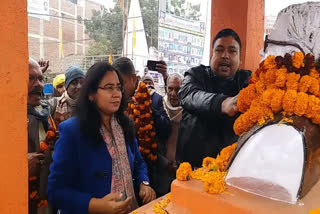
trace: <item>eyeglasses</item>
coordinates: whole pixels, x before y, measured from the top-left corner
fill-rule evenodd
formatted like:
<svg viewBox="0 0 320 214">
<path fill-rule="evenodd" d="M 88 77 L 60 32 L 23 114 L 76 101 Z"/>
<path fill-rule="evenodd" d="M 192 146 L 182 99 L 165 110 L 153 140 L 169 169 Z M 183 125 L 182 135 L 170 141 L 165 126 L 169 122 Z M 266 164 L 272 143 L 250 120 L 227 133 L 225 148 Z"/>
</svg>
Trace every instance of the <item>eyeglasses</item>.
<svg viewBox="0 0 320 214">
<path fill-rule="evenodd" d="M 115 90 L 122 93 L 124 92 L 124 90 L 122 86 L 123 85 L 115 85 L 117 86 L 113 85 L 106 85 L 104 86 L 99 86 L 98 88 L 106 91 L 110 93 L 111 93 Z"/>
<path fill-rule="evenodd" d="M 33 84 L 38 80 L 40 83 L 44 83 L 44 79 L 42 75 L 38 76 L 34 75 L 29 75 L 29 82 Z"/>
</svg>

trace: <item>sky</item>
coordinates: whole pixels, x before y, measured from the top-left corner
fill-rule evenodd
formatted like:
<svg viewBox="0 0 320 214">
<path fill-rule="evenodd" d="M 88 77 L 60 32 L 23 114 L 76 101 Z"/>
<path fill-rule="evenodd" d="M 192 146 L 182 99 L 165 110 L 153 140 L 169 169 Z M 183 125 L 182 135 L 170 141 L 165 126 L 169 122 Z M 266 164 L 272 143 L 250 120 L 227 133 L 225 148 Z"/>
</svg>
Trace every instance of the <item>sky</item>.
<svg viewBox="0 0 320 214">
<path fill-rule="evenodd" d="M 283 9 L 290 5 L 295 4 L 301 3 L 308 2 L 308 0 L 265 0 L 265 15 L 268 16 L 277 16 L 278 13 Z M 320 0 L 313 0 L 313 2 L 319 2 Z"/>
</svg>

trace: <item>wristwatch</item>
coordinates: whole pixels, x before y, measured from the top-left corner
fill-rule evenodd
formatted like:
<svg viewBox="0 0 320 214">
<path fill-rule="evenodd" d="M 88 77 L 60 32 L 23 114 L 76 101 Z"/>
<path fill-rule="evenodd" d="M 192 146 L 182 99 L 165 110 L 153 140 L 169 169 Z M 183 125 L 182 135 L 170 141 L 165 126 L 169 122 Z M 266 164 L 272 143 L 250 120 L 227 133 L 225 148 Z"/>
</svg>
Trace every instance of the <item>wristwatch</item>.
<svg viewBox="0 0 320 214">
<path fill-rule="evenodd" d="M 150 186 L 150 183 L 147 181 L 142 181 L 141 185 L 142 184 L 148 186 Z"/>
</svg>

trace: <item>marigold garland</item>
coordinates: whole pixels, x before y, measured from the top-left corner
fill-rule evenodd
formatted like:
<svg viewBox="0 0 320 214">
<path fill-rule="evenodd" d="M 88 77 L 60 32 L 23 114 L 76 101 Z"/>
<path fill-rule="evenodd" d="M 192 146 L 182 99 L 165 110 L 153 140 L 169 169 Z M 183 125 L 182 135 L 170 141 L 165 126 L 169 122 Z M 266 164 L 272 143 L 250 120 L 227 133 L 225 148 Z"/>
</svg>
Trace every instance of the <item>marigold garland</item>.
<svg viewBox="0 0 320 214">
<path fill-rule="evenodd" d="M 139 149 L 141 153 L 147 160 L 152 161 L 157 161 L 157 147 L 158 147 L 154 125 L 154 122 L 152 118 L 152 113 L 151 104 L 152 102 L 150 92 L 146 86 L 142 81 L 137 88 L 137 92 L 134 97 L 136 102 L 128 104 L 128 112 L 130 117 L 134 121 L 137 132 L 139 143 Z"/>
<path fill-rule="evenodd" d="M 166 209 L 168 205 L 171 201 L 171 194 L 169 193 L 166 198 L 161 200 L 157 203 L 153 203 L 153 212 L 159 214 L 168 214 L 168 211 Z"/>
<path fill-rule="evenodd" d="M 46 136 L 45 140 L 40 143 L 40 152 L 44 153 L 48 153 L 49 152 L 52 154 L 54 150 L 55 143 L 59 137 L 58 131 L 56 127 L 55 123 L 52 117 L 50 116 L 49 115 L 49 120 L 50 126 L 47 132 L 46 131 Z M 35 176 L 31 176 L 33 177 L 29 177 L 29 194 L 30 200 L 34 203 L 38 205 L 36 206 L 40 208 L 42 207 L 46 207 L 49 205 L 48 204 L 47 200 L 41 200 L 40 195 L 39 197 L 40 182 L 39 177 Z"/>
<path fill-rule="evenodd" d="M 237 146 L 237 143 L 235 143 L 229 146 L 228 146 L 221 150 L 220 154 L 216 158 L 208 157 L 203 159 L 202 167 L 192 171 L 190 163 L 185 162 L 180 164 L 176 174 L 178 180 L 182 181 L 189 180 L 191 176 L 191 178 L 200 180 L 204 182 L 204 190 L 209 193 L 214 194 L 218 194 L 224 192 L 226 188 L 225 178 L 227 173 L 225 171 L 228 163 Z"/>
<path fill-rule="evenodd" d="M 316 209 L 314 209 L 309 211 L 309 214 L 320 214 L 320 208 Z"/>
<path fill-rule="evenodd" d="M 253 74 L 248 87 L 241 90 L 238 99 L 237 105 L 240 112 L 242 113 L 234 123 L 234 130 L 237 135 L 240 135 L 248 130 L 256 124 L 263 125 L 265 122 L 274 118 L 273 113 L 281 113 L 284 115 L 293 115 L 304 116 L 311 119 L 313 123 L 320 124 L 320 67 L 314 67 L 320 64 L 320 58 L 316 63 L 311 53 L 304 56 L 304 53 L 298 52 L 292 56 L 286 53 L 285 57 L 277 56 L 269 56 L 262 62 L 257 70 Z"/>
</svg>

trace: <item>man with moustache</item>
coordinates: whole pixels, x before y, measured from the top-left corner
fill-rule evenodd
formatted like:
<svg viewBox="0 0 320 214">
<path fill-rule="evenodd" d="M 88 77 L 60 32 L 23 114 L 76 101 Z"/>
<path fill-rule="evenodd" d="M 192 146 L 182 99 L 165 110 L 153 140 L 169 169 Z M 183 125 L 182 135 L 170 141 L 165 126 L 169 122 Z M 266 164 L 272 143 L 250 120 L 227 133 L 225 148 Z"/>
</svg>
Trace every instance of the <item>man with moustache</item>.
<svg viewBox="0 0 320 214">
<path fill-rule="evenodd" d="M 42 93 L 44 86 L 44 79 L 43 74 L 37 61 L 31 58 L 29 60 L 29 80 L 28 87 L 27 108 L 28 130 L 28 158 L 29 178 L 36 177 L 40 183 L 35 184 L 40 186 L 38 195 L 41 199 L 45 200 L 46 194 L 46 190 L 47 182 L 49 171 L 49 166 L 51 162 L 51 156 L 50 151 L 40 152 L 40 142 L 44 141 L 46 137 L 46 133 L 50 125 L 49 120 L 49 116 L 50 110 L 48 105 L 44 104 L 41 100 Z M 38 200 L 33 200 L 35 201 L 29 199 L 29 214 L 37 214 L 38 210 L 37 206 Z M 34 182 L 30 182 L 29 189 L 32 189 L 31 183 L 34 184 Z"/>
<path fill-rule="evenodd" d="M 183 113 L 180 125 L 177 148 L 177 156 L 176 158 L 178 162 L 189 161 L 193 167 L 201 167 L 203 158 L 208 156 L 213 157 L 217 156 L 221 149 L 237 141 L 237 137 L 233 130 L 233 124 L 235 120 L 239 115 L 237 107 L 237 96 L 241 89 L 248 86 L 249 79 L 251 75 L 251 71 L 239 69 L 241 52 L 241 42 L 239 36 L 231 29 L 223 29 L 217 34 L 213 40 L 213 44 L 212 57 L 210 61 L 210 66 L 205 66 L 201 65 L 193 68 L 185 72 L 184 79 L 179 94 L 180 103 L 183 108 Z"/>
</svg>

